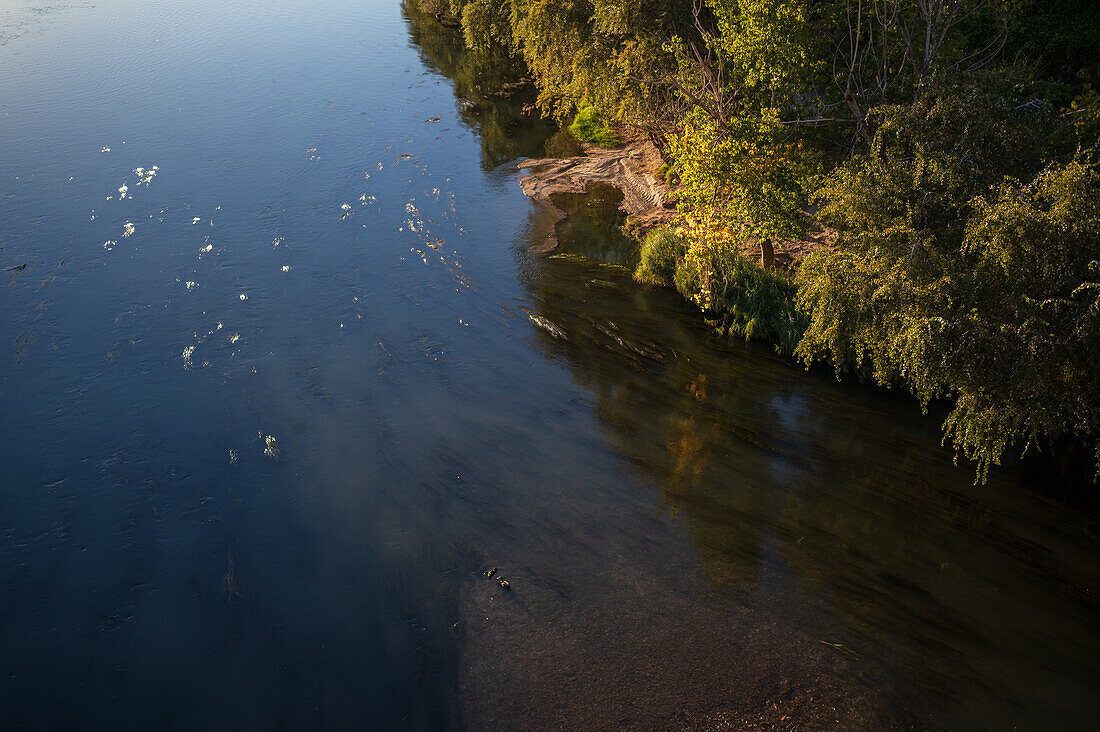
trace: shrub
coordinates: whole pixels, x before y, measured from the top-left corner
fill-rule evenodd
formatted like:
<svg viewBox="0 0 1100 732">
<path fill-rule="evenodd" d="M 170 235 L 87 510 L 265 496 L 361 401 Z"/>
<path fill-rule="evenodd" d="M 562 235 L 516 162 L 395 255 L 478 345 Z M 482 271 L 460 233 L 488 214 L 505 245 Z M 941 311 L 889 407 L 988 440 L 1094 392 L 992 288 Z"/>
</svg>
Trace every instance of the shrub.
<svg viewBox="0 0 1100 732">
<path fill-rule="evenodd" d="M 728 334 L 748 339 L 756 339 L 774 343 L 781 354 L 793 354 L 807 326 L 807 317 L 796 305 L 797 287 L 783 272 L 766 268 L 739 252 L 737 243 L 732 241 L 720 242 L 691 239 L 669 228 L 652 231 L 642 244 L 640 261 L 634 276 L 639 282 L 674 287 L 687 300 L 696 304 Z"/>
<path fill-rule="evenodd" d="M 807 319 L 796 303 L 797 287 L 783 272 L 764 267 L 740 253 L 735 245 L 698 243 L 692 246 L 678 267 L 674 279 L 676 288 L 686 298 L 695 302 L 712 317 L 719 321 L 719 327 L 729 334 L 774 343 L 778 352 L 789 355 L 794 352 L 806 328 Z"/>
<path fill-rule="evenodd" d="M 634 273 L 635 280 L 649 284 L 665 286 L 672 286 L 679 261 L 683 259 L 687 244 L 684 238 L 669 228 L 665 227 L 650 232 L 642 243 L 640 251 L 640 262 Z"/>
<path fill-rule="evenodd" d="M 827 359 L 840 371 L 850 368 L 882 385 L 907 385 L 926 407 L 932 399 L 949 398 L 955 403 L 944 424 L 945 437 L 964 457 L 976 461 L 978 480 L 1010 450 L 1042 447 L 1066 436 L 1095 444 L 1100 472 L 1100 240 L 1100 171 L 1084 160 L 1050 165 L 1026 185 L 1007 178 L 986 193 L 950 207 L 936 202 L 957 198 L 937 192 L 923 171 L 908 163 L 870 160 L 832 178 L 828 211 L 846 226 L 838 249 L 810 255 L 799 268 L 800 302 L 811 321 L 797 355 L 807 363 Z"/>
</svg>

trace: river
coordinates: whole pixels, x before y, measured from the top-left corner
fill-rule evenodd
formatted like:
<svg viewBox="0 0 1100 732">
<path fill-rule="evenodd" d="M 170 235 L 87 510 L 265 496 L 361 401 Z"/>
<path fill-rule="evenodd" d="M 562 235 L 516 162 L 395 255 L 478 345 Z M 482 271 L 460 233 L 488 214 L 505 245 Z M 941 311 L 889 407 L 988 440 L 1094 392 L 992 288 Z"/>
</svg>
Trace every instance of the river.
<svg viewBox="0 0 1100 732">
<path fill-rule="evenodd" d="M 804 370 L 759 345 L 720 341 L 676 295 L 632 283 L 630 243 L 616 234 L 613 191 L 563 198 L 562 248 L 548 258 L 530 254 L 547 216 L 520 192 L 515 158 L 569 148 L 549 124 L 521 114 L 532 92 L 498 92 L 506 70 L 464 53 L 459 36 L 396 0 L 337 1 L 79 0 L 54 4 L 9 0 L 0 9 L 0 695 L 6 729 L 910 729 L 1090 729 L 1100 708 L 1100 614 L 1096 508 L 1061 477 L 995 469 L 983 486 L 939 444 L 938 421 L 906 398 Z"/>
</svg>

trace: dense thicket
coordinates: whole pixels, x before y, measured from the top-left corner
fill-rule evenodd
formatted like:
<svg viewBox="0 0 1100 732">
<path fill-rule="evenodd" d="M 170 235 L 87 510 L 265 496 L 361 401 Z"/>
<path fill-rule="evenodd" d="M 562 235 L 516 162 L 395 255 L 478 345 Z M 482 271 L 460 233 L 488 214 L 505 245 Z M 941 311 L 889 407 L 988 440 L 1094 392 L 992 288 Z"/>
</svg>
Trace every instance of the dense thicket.
<svg viewBox="0 0 1100 732">
<path fill-rule="evenodd" d="M 543 109 L 565 121 L 574 112 L 647 130 L 665 151 L 683 215 L 678 233 L 657 236 L 645 245 L 639 277 L 674 285 L 733 333 L 770 337 L 808 363 L 822 359 L 877 383 L 908 388 L 924 402 L 947 398 L 953 406 L 945 424 L 945 438 L 984 471 L 1007 451 L 1046 446 L 1065 436 L 1100 447 L 1100 186 L 1096 155 L 1100 128 L 1100 7 L 1084 0 L 1053 4 L 1029 0 L 450 0 L 445 11 L 461 17 L 467 45 L 522 56 L 536 81 Z M 808 256 L 791 279 L 741 258 L 746 243 L 758 247 L 766 268 L 774 250 L 812 226 L 835 227 L 838 243 Z"/>
</svg>

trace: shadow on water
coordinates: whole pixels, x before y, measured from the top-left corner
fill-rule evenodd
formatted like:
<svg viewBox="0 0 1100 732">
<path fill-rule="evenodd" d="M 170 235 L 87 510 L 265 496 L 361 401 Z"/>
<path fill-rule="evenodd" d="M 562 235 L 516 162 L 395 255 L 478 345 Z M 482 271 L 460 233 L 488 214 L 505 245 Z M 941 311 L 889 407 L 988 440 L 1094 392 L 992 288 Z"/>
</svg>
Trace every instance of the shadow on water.
<svg viewBox="0 0 1100 732">
<path fill-rule="evenodd" d="M 804 632 L 856 664 L 839 670 L 840 688 L 864 701 L 893 724 L 954 728 L 1087 728 L 1100 700 L 1095 680 L 1100 672 L 1100 607 L 1095 596 L 1097 523 L 1090 515 L 1043 495 L 1058 487 L 1029 482 L 1017 471 L 996 471 L 985 486 L 972 485 L 972 473 L 938 445 L 938 424 L 904 398 L 806 373 L 759 346 L 718 342 L 693 311 L 669 292 L 645 290 L 632 282 L 626 270 L 608 265 L 608 236 L 616 220 L 603 192 L 571 201 L 572 220 L 561 225 L 562 253 L 540 259 L 521 253 L 523 279 L 538 315 L 538 344 L 547 357 L 564 363 L 577 382 L 595 394 L 594 412 L 610 443 L 638 475 L 660 487 L 660 507 L 683 524 L 699 554 L 703 603 L 731 610 L 756 609 L 750 619 Z M 773 639 L 759 646 L 796 682 L 828 674 L 785 651 L 788 643 Z M 682 614 L 684 639 L 693 638 L 692 611 Z M 847 724 L 866 718 L 857 706 Z M 728 633 L 743 632 L 731 621 Z"/>
<path fill-rule="evenodd" d="M 622 267 L 632 272 L 639 260 L 638 247 L 634 240 L 624 234 L 622 229 L 627 219 L 626 213 L 619 208 L 623 199 L 623 193 L 613 186 L 603 183 L 594 183 L 589 185 L 585 194 L 559 193 L 551 197 L 552 204 L 564 214 L 565 218 L 557 224 L 555 233 L 560 243 L 553 256 L 557 258 L 577 258 Z"/>
</svg>

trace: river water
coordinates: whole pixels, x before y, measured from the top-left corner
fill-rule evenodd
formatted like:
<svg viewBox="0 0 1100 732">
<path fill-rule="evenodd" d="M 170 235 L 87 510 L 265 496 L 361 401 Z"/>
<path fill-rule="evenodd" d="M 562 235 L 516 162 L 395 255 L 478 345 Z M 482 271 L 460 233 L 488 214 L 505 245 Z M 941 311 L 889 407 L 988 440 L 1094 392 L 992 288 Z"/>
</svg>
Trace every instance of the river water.
<svg viewBox="0 0 1100 732">
<path fill-rule="evenodd" d="M 514 158 L 569 148 L 550 125 L 520 114 L 531 92 L 500 92 L 501 65 L 463 53 L 459 36 L 394 0 L 223 3 L 206 0 L 7 1 L 0 9 L 0 688 L 5 729 L 452 729 L 1090 728 L 1099 707 L 1100 649 L 1096 515 L 1059 476 L 997 470 L 983 487 L 939 445 L 938 422 L 906 399 L 803 370 L 759 346 L 720 342 L 674 294 L 637 287 L 629 278 L 630 247 L 613 232 L 615 196 L 607 191 L 563 199 L 562 249 L 548 258 L 529 255 L 547 216 L 521 194 Z M 496 566 L 510 590 L 484 576 Z"/>
</svg>

